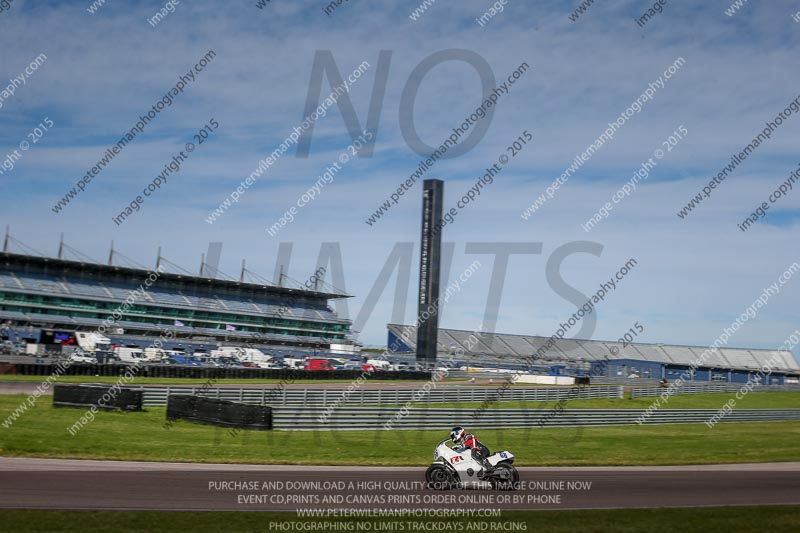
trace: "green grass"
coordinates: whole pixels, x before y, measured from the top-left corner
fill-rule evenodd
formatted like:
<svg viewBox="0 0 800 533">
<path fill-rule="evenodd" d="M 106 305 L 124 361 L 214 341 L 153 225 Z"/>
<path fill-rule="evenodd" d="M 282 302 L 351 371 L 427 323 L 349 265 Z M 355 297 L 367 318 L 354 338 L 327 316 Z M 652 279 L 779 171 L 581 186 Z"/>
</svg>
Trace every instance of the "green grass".
<svg viewBox="0 0 800 533">
<path fill-rule="evenodd" d="M 0 455 L 11 456 L 149 461 L 280 464 L 420 466 L 429 463 L 434 445 L 447 435 L 447 431 L 264 431 L 244 431 L 232 436 L 229 430 L 185 422 L 175 422 L 171 429 L 164 429 L 165 408 L 149 408 L 144 412 L 100 412 L 94 420 L 72 437 L 67 430 L 86 411 L 81 409 L 53 409 L 50 397 L 42 397 L 34 408 L 25 413 L 8 428 L 0 427 Z M 475 432 L 492 449 L 508 449 L 517 456 L 517 464 L 523 466 L 586 465 L 649 465 L 800 461 L 800 421 L 754 423 L 720 423 L 711 430 L 703 424 L 569 428 L 485 430 Z M 0 424 L 25 399 L 25 395 L 0 395 Z"/>
<path fill-rule="evenodd" d="M 800 528 L 800 506 L 744 506 L 740 507 L 720 507 L 608 510 L 545 511 L 504 511 L 501 518 L 351 519 L 334 518 L 324 519 L 299 518 L 291 513 L 234 512 L 189 512 L 43 511 L 17 510 L 0 511 L 0 522 L 6 532 L 63 532 L 104 533 L 109 531 L 137 533 L 144 531 L 159 533 L 182 531 L 203 532 L 236 531 L 298 531 L 290 528 L 281 529 L 279 524 L 289 524 L 301 521 L 309 523 L 371 523 L 369 530 L 380 530 L 376 526 L 379 521 L 387 527 L 390 522 L 398 526 L 384 531 L 424 531 L 410 527 L 412 523 L 446 523 L 447 527 L 436 531 L 469 531 L 469 524 L 475 525 L 475 530 L 492 531 L 491 524 L 516 524 L 517 530 L 563 533 L 578 531 L 589 533 L 611 531 L 623 533 L 672 533 L 678 529 L 682 532 L 729 533 L 768 531 L 772 533 L 795 532 Z"/>
<path fill-rule="evenodd" d="M 800 408 L 800 392 L 753 392 L 746 395 L 740 400 L 736 400 L 736 407 L 752 409 L 761 408 Z M 705 394 L 677 395 L 670 397 L 668 402 L 661 405 L 660 409 L 719 409 L 731 398 L 735 398 L 735 393 L 711 393 Z M 638 398 L 630 399 L 602 398 L 585 400 L 569 400 L 564 405 L 564 409 L 647 409 L 657 398 Z M 551 409 L 559 402 L 525 401 L 510 401 L 508 402 L 494 402 L 488 405 L 488 409 L 517 408 Z M 482 406 L 483 402 L 466 402 L 462 403 L 446 403 L 414 404 L 414 407 L 439 408 L 478 408 Z"/>
</svg>

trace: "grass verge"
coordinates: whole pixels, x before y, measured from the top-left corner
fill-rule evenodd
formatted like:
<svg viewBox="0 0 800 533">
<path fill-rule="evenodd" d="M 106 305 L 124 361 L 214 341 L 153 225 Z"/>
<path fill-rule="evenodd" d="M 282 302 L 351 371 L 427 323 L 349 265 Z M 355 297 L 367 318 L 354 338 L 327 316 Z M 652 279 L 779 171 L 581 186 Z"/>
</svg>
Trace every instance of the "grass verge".
<svg viewBox="0 0 800 533">
<path fill-rule="evenodd" d="M 749 409 L 774 408 L 800 408 L 800 392 L 752 392 L 736 400 L 736 407 Z M 667 402 L 661 405 L 661 409 L 720 409 L 730 399 L 735 397 L 736 393 L 709 393 L 707 394 L 698 394 L 676 395 L 669 398 Z M 564 409 L 646 409 L 658 398 L 637 398 L 631 399 L 601 398 L 584 400 L 569 400 L 564 405 Z M 484 406 L 488 409 L 519 408 L 548 409 L 555 407 L 558 402 L 526 401 L 508 401 L 506 402 L 493 402 Z M 437 408 L 478 408 L 485 405 L 482 402 L 464 402 L 460 403 L 448 403 L 414 404 L 414 407 Z"/>
<path fill-rule="evenodd" d="M 435 443 L 447 435 L 447 431 L 436 430 L 414 431 L 240 431 L 232 435 L 231 430 L 180 421 L 165 429 L 165 408 L 149 408 L 143 412 L 99 412 L 94 420 L 73 436 L 66 430 L 86 411 L 79 409 L 53 409 L 49 397 L 44 397 L 8 427 L 1 426 L 8 416 L 25 399 L 25 395 L 0 396 L 0 455 L 11 456 L 149 461 L 278 464 L 418 466 L 429 464 Z M 653 465 L 799 461 L 800 422 L 792 422 L 722 423 L 711 429 L 702 424 L 568 428 L 485 430 L 476 432 L 481 440 L 494 450 L 508 449 L 514 453 L 520 466 L 607 465 Z"/>
</svg>

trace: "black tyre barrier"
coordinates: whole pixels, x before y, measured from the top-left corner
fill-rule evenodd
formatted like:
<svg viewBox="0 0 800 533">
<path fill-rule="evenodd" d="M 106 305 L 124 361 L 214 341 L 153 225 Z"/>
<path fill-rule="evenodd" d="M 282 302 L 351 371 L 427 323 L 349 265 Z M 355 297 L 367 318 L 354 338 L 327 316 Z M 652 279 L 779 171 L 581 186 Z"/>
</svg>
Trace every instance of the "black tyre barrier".
<svg viewBox="0 0 800 533">
<path fill-rule="evenodd" d="M 590 383 L 590 377 L 588 376 L 581 376 L 575 378 L 575 384 L 578 385 L 589 385 Z"/>
<path fill-rule="evenodd" d="M 353 380 L 363 375 L 372 380 L 404 380 L 425 381 L 431 379 L 431 374 L 426 372 L 377 371 L 372 373 L 366 373 L 361 370 L 341 370 L 337 371 L 277 369 L 206 367 L 167 365 L 141 365 L 136 372 L 129 372 L 138 376 L 164 378 L 227 379 L 327 380 Z M 56 373 L 60 375 L 95 376 L 119 376 L 130 370 L 133 365 L 117 364 L 79 364 L 75 363 L 64 369 L 53 364 L 26 364 L 15 364 L 15 374 L 46 376 Z"/>
<path fill-rule="evenodd" d="M 141 390 L 126 389 L 103 385 L 87 385 L 55 384 L 53 394 L 53 407 L 88 407 L 95 406 L 101 410 L 112 410 L 142 411 L 143 394 Z"/>
<path fill-rule="evenodd" d="M 245 404 L 226 400 L 222 400 L 193 395 L 169 395 L 167 401 L 167 408 L 166 417 L 168 421 L 179 419 L 218 426 L 257 430 L 272 430 L 272 409 L 268 406 Z"/>
</svg>

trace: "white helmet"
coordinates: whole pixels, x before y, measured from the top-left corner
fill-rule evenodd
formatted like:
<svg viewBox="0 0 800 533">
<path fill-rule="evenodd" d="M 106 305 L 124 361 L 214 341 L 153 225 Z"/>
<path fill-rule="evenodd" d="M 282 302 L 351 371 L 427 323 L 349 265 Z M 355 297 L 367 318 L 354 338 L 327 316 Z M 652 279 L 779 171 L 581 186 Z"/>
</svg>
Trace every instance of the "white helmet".
<svg viewBox="0 0 800 533">
<path fill-rule="evenodd" d="M 451 436 L 451 440 L 456 444 L 460 444 L 463 439 L 465 435 L 465 431 L 463 427 L 457 426 L 452 429 L 450 434 Z"/>
</svg>

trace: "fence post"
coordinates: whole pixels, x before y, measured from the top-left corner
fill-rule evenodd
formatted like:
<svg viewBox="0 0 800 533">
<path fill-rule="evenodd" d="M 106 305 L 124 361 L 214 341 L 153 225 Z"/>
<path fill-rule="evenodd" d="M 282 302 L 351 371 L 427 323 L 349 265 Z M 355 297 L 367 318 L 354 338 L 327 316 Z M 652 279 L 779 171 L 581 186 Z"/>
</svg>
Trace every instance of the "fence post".
<svg viewBox="0 0 800 533">
<path fill-rule="evenodd" d="M 322 400 L 323 407 L 327 406 L 327 389 L 323 389 Z"/>
</svg>

